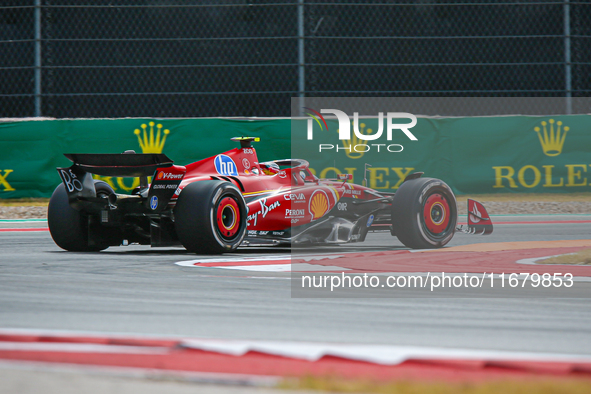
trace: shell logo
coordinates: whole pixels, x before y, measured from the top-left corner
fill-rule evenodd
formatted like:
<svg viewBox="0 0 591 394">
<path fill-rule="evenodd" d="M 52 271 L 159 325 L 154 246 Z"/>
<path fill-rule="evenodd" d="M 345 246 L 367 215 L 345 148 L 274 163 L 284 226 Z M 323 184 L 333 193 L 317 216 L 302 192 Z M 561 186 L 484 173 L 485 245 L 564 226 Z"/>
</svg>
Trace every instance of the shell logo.
<svg viewBox="0 0 591 394">
<path fill-rule="evenodd" d="M 329 204 L 328 195 L 324 191 L 320 190 L 316 190 L 311 196 L 309 206 L 309 210 L 312 216 L 312 220 L 316 220 L 322 217 L 329 209 Z"/>
<path fill-rule="evenodd" d="M 157 178 L 158 180 L 159 178 L 159 180 L 163 178 L 163 172 L 159 172 Z"/>
</svg>

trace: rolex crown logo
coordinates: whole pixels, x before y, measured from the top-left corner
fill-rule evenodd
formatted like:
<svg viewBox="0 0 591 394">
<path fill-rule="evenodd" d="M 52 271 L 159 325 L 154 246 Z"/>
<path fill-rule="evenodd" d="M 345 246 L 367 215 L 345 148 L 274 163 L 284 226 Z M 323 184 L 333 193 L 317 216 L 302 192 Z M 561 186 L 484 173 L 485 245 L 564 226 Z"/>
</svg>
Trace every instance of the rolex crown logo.
<svg viewBox="0 0 591 394">
<path fill-rule="evenodd" d="M 360 139 L 355 132 L 352 132 L 350 140 L 343 140 L 346 155 L 352 159 L 359 159 L 364 155 L 365 151 L 358 151 L 355 146 L 362 144 L 366 144 L 367 140 Z M 366 127 L 365 123 L 360 123 L 359 130 L 362 135 L 369 135 L 372 133 L 372 129 Z M 337 129 L 337 134 L 339 131 Z"/>
<path fill-rule="evenodd" d="M 155 153 L 157 154 L 162 153 L 163 148 L 165 143 L 166 137 L 170 132 L 168 129 L 162 130 L 163 126 L 161 123 L 156 125 L 155 122 L 149 122 L 148 125 L 144 124 L 141 125 L 143 132 L 139 129 L 135 129 L 134 133 L 138 138 L 139 144 L 141 148 L 143 153 Z M 158 128 L 156 132 L 154 130 L 154 125 Z M 147 131 L 148 126 L 149 124 L 149 131 Z"/>
<path fill-rule="evenodd" d="M 544 154 L 548 156 L 557 156 L 561 154 L 566 135 L 570 128 L 566 126 L 561 130 L 562 124 L 561 120 L 556 123 L 554 119 L 550 119 L 548 123 L 545 121 L 540 122 L 544 131 L 542 133 L 540 127 L 535 127 L 534 129 L 538 135 Z"/>
</svg>

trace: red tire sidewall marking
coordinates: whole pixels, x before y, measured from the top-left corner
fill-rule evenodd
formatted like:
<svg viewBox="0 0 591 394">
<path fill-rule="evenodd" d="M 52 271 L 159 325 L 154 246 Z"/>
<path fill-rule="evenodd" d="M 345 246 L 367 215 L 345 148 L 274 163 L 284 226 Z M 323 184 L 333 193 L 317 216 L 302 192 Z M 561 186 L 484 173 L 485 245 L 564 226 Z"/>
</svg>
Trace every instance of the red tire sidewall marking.
<svg viewBox="0 0 591 394">
<path fill-rule="evenodd" d="M 240 227 L 240 210 L 238 204 L 234 198 L 230 197 L 223 197 L 218 205 L 216 214 L 217 228 L 221 235 L 226 239 L 230 239 L 236 235 Z M 228 226 L 225 225 L 223 219 L 224 211 L 228 209 L 232 210 L 234 219 L 232 223 Z"/>
<path fill-rule="evenodd" d="M 447 228 L 450 221 L 450 209 L 449 204 L 446 198 L 442 195 L 438 193 L 434 193 L 429 196 L 426 201 L 424 205 L 423 214 L 424 219 L 426 228 L 432 233 L 436 235 L 443 233 Z M 443 217 L 437 222 L 434 221 L 431 215 L 431 211 L 437 207 L 439 207 L 443 213 Z"/>
</svg>

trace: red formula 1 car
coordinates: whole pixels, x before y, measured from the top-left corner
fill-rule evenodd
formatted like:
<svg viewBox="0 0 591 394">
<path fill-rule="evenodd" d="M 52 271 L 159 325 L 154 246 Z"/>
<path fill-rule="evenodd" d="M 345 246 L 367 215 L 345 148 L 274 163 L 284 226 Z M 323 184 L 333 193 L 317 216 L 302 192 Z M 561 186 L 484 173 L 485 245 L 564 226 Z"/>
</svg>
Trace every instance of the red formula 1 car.
<svg viewBox="0 0 591 394">
<path fill-rule="evenodd" d="M 469 199 L 468 229 L 457 228 L 456 198 L 450 188 L 441 180 L 421 177 L 422 173 L 416 173 L 407 177 L 396 193 L 387 193 L 350 183 L 351 175 L 339 175 L 337 179 L 319 179 L 311 173 L 305 160 L 291 159 L 260 163 L 252 143 L 258 138 L 241 137 L 231 139 L 240 143 L 241 147 L 185 166 L 175 165 L 165 154 L 136 154 L 132 150 L 121 154 L 65 154 L 74 164 L 70 167 L 57 169 L 62 181 L 52 195 L 48 210 L 48 224 L 53 239 L 60 248 L 72 251 L 99 251 L 111 246 L 134 243 L 156 246 L 182 245 L 189 251 L 199 253 L 220 253 L 233 251 L 241 244 L 255 243 L 328 244 L 362 242 L 370 231 L 388 231 L 409 248 L 437 248 L 447 244 L 457 230 L 485 235 L 492 232 L 492 224 L 483 206 Z M 140 186 L 129 195 L 116 194 L 107 183 L 93 179 L 91 175 L 140 177 Z M 148 176 L 154 176 L 149 185 Z"/>
</svg>

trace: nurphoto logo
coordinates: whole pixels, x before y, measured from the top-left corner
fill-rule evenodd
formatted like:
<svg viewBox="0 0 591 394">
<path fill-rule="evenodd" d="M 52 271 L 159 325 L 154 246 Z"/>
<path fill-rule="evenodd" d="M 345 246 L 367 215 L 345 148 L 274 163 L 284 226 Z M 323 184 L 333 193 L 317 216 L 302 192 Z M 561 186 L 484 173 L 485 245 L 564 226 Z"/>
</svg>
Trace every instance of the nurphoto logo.
<svg viewBox="0 0 591 394">
<path fill-rule="evenodd" d="M 334 150 L 335 152 L 345 151 L 347 155 L 352 158 L 358 158 L 370 150 L 385 151 L 393 153 L 402 152 L 403 148 L 402 144 L 369 143 L 364 143 L 370 141 L 375 141 L 381 138 L 384 133 L 384 112 L 378 112 L 378 130 L 374 133 L 370 134 L 364 131 L 365 124 L 360 125 L 358 112 L 353 112 L 353 122 L 345 112 L 337 109 L 321 109 L 319 112 L 311 108 L 305 107 L 310 117 L 307 122 L 307 140 L 314 140 L 314 122 L 315 120 L 322 132 L 325 128 L 328 132 L 328 126 L 326 121 L 322 114 L 332 114 L 337 118 L 339 126 L 338 129 L 339 140 L 343 141 L 343 146 L 332 144 L 319 144 L 319 152 Z M 386 141 L 392 141 L 394 130 L 400 130 L 412 141 L 418 141 L 416 137 L 409 129 L 413 128 L 417 123 L 417 119 L 415 115 L 409 113 L 391 112 L 386 113 Z M 394 123 L 394 119 L 409 119 L 411 123 Z M 351 132 L 351 124 L 353 127 L 353 136 Z"/>
</svg>

